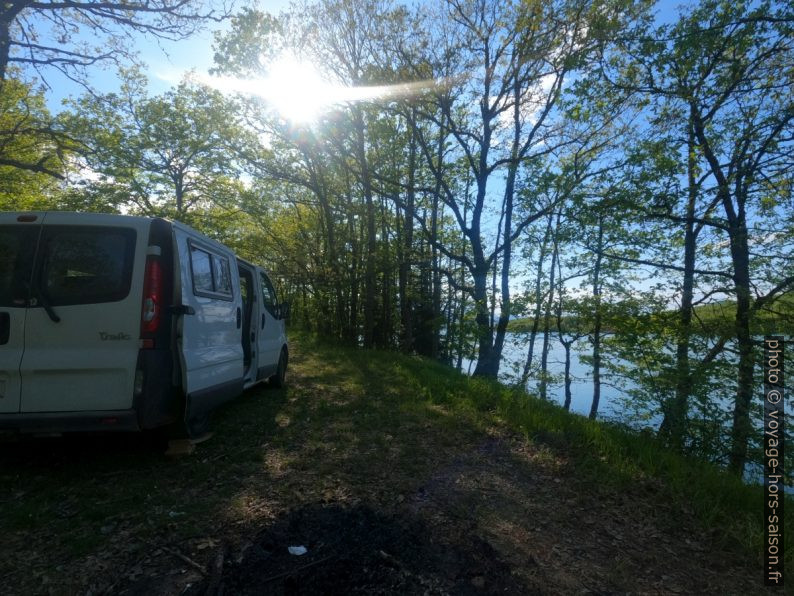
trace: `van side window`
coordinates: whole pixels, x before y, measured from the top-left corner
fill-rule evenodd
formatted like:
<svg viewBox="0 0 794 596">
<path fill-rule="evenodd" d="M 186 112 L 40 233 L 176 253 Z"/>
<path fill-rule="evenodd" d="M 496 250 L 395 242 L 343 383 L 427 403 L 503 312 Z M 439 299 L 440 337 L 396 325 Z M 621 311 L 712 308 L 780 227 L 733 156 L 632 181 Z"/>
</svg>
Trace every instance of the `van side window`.
<svg viewBox="0 0 794 596">
<path fill-rule="evenodd" d="M 271 315 L 275 316 L 276 302 L 275 292 L 269 278 L 264 273 L 260 273 L 263 301 L 265 308 L 269 311 Z"/>
<path fill-rule="evenodd" d="M 196 291 L 213 292 L 214 288 L 211 266 L 211 259 L 209 253 L 192 246 L 191 251 L 191 256 L 194 288 Z"/>
<path fill-rule="evenodd" d="M 135 230 L 120 228 L 87 228 L 79 229 L 53 226 L 45 231 L 39 288 L 52 306 L 65 305 L 88 304 L 118 301 L 126 298 L 130 290 L 135 241 Z"/>
<path fill-rule="evenodd" d="M 212 253 L 191 243 L 190 248 L 194 293 L 197 295 L 230 300 L 233 296 L 230 263 L 227 257 Z"/>
<path fill-rule="evenodd" d="M 215 282 L 215 291 L 219 293 L 230 295 L 232 294 L 232 286 L 229 261 L 224 257 L 213 255 L 213 274 Z"/>
</svg>

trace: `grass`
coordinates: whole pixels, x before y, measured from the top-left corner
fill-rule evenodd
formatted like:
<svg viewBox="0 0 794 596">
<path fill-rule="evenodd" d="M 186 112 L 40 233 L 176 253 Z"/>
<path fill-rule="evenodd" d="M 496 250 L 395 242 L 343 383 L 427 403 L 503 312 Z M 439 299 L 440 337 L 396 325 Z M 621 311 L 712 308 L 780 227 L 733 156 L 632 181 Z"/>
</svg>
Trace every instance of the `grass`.
<svg viewBox="0 0 794 596">
<path fill-rule="evenodd" d="M 576 415 L 494 382 L 468 378 L 445 366 L 424 359 L 387 352 L 348 349 L 301 336 L 296 343 L 293 381 L 287 389 L 255 389 L 228 404 L 214 416 L 215 438 L 198 446 L 194 455 L 173 459 L 164 456 L 138 435 L 28 441 L 5 445 L 0 455 L 0 582 L 23 592 L 46 592 L 53 582 L 86 587 L 102 569 L 137 568 L 155 545 L 179 544 L 185 549 L 221 532 L 242 533 L 301 503 L 368 501 L 392 509 L 459 454 L 471 451 L 494 429 L 524 435 L 534 446 L 534 458 L 549 469 L 565 465 L 583 491 L 595 494 L 639 493 L 651 510 L 673 504 L 677 510 L 691 511 L 703 529 L 727 544 L 738 542 L 748 558 L 760 557 L 762 492 L 712 466 L 667 452 L 652 439 Z M 792 569 L 794 529 L 791 516 L 786 520 L 787 568 Z"/>
<path fill-rule="evenodd" d="M 654 482 L 659 484 L 662 498 L 694 512 L 704 530 L 711 531 L 727 543 L 738 542 L 750 553 L 760 553 L 763 536 L 761 517 L 763 498 L 762 487 L 746 485 L 738 478 L 711 464 L 681 456 L 663 447 L 652 437 L 564 411 L 558 406 L 492 381 L 467 377 L 448 367 L 428 360 L 384 352 L 341 351 L 333 347 L 336 358 L 355 359 L 368 369 L 376 371 L 386 383 L 397 383 L 415 398 L 411 403 L 416 407 L 429 403 L 441 405 L 454 419 L 464 419 L 481 429 L 495 423 L 503 423 L 533 440 L 571 454 L 577 474 L 593 483 L 595 489 L 618 490 L 638 482 Z M 794 516 L 788 516 L 785 523 L 787 567 L 794 567 Z M 788 508 L 794 507 L 794 499 L 788 498 Z"/>
<path fill-rule="evenodd" d="M 577 472 L 595 482 L 614 488 L 624 487 L 634 482 L 655 479 L 661 482 L 666 496 L 693 509 L 705 528 L 714 530 L 729 540 L 737 540 L 750 551 L 758 552 L 763 529 L 759 522 L 762 500 L 762 487 L 748 485 L 714 465 L 681 456 L 664 448 L 652 437 L 566 412 L 557 405 L 534 398 L 512 388 L 487 380 L 467 377 L 448 367 L 421 358 L 376 351 L 368 352 L 326 347 L 328 356 L 337 359 L 352 359 L 381 379 L 382 384 L 403 387 L 405 396 L 414 396 L 405 407 L 422 407 L 429 403 L 441 405 L 454 419 L 464 419 L 481 429 L 499 421 L 533 439 L 573 453 Z M 794 560 L 794 525 L 790 516 L 786 524 L 789 561 Z"/>
</svg>

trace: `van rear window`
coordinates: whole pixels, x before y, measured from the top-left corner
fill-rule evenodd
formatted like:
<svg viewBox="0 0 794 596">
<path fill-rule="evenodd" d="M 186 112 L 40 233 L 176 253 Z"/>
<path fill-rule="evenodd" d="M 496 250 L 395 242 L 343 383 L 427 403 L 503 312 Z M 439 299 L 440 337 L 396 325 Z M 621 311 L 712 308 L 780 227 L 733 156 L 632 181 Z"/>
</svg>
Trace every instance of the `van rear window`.
<svg viewBox="0 0 794 596">
<path fill-rule="evenodd" d="M 0 307 L 25 307 L 29 296 L 31 278 L 37 238 L 41 226 L 22 227 L 18 226 L 1 226 L 0 231 Z"/>
<path fill-rule="evenodd" d="M 52 226 L 46 227 L 42 244 L 43 255 L 39 283 L 40 289 L 52 306 L 100 303 L 118 301 L 126 298 L 130 290 L 135 242 L 135 231 L 127 228 L 109 228 L 97 227 L 83 228 Z"/>
</svg>

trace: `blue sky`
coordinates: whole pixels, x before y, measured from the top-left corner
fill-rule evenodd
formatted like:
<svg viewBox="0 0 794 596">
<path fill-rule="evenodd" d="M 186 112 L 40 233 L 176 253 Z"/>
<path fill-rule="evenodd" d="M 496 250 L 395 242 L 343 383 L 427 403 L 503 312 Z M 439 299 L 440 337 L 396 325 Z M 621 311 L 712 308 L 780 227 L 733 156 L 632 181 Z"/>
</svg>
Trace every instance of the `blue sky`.
<svg viewBox="0 0 794 596">
<path fill-rule="evenodd" d="M 228 21 L 224 23 L 210 23 L 205 30 L 184 40 L 174 41 L 159 40 L 142 35 L 133 35 L 133 41 L 141 59 L 146 65 L 145 71 L 149 78 L 150 92 L 156 94 L 164 92 L 179 82 L 184 74 L 192 69 L 204 74 L 212 65 L 213 61 L 212 45 L 214 32 L 228 27 Z M 78 96 L 84 92 L 83 88 L 54 71 L 45 71 L 45 75 L 50 87 L 46 94 L 49 109 L 54 112 L 61 111 L 63 99 Z M 112 64 L 104 67 L 96 66 L 89 70 L 89 82 L 95 91 L 105 93 L 117 90 L 119 86 L 119 80 Z M 274 14 L 286 9 L 290 5 L 290 0 L 262 0 L 259 4 L 261 9 Z M 90 32 L 80 34 L 90 42 Z M 238 3 L 238 8 L 243 5 L 249 6 L 253 3 Z"/>
<path fill-rule="evenodd" d="M 205 73 L 212 66 L 213 58 L 212 46 L 214 32 L 228 27 L 228 21 L 224 23 L 210 23 L 207 29 L 187 39 L 175 42 L 159 40 L 141 35 L 133 35 L 132 41 L 146 66 L 145 70 L 150 82 L 150 92 L 154 94 L 162 93 L 179 82 L 187 71 L 193 69 L 200 73 Z M 55 72 L 47 71 L 46 75 L 50 88 L 46 93 L 48 104 L 51 111 L 56 112 L 62 110 L 62 101 L 66 98 L 80 95 L 84 90 L 78 85 Z M 93 89 L 101 93 L 111 92 L 118 89 L 119 81 L 114 68 L 110 66 L 94 66 L 89 72 L 90 83 Z M 689 3 L 675 0 L 660 0 L 656 6 L 658 22 L 670 22 L 681 9 L 679 8 Z M 258 4 L 261 9 L 276 14 L 288 8 L 291 0 L 261 0 Z M 91 32 L 81 33 L 87 41 L 91 41 Z M 237 8 L 254 4 L 250 2 L 243 3 L 237 2 Z"/>
</svg>

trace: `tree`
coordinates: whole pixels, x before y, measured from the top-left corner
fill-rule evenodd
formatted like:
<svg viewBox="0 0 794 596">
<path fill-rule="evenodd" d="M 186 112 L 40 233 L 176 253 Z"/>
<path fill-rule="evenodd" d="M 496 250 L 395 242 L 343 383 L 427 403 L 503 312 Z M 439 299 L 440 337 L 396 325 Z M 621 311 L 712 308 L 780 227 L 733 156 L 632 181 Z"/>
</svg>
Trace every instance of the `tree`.
<svg viewBox="0 0 794 596">
<path fill-rule="evenodd" d="M 15 86 L 26 84 L 36 72 L 46 88 L 49 72 L 55 71 L 91 90 L 86 71 L 90 66 L 109 62 L 119 66 L 135 61 L 135 44 L 130 41 L 135 33 L 159 39 L 180 40 L 192 35 L 208 20 L 220 21 L 228 15 L 226 6 L 213 7 L 214 3 L 201 0 L 144 0 L 136 2 L 111 2 L 100 0 L 19 0 L 0 4 L 0 87 L 11 86 L 0 93 L 15 94 Z M 46 155 L 31 156 L 0 154 L 8 172 L 11 168 L 61 178 L 69 166 L 67 156 L 83 148 L 37 105 L 38 99 L 30 94 L 30 104 L 23 109 L 27 112 L 24 127 L 3 128 L 0 132 L 0 145 L 3 150 L 20 142 L 17 137 L 46 139 Z"/>
<path fill-rule="evenodd" d="M 519 211 L 516 202 L 517 189 L 523 187 L 522 166 L 544 158 L 563 146 L 575 146 L 582 140 L 565 137 L 557 105 L 566 79 L 585 64 L 588 52 L 593 49 L 591 34 L 598 29 L 592 16 L 599 14 L 601 26 L 615 18 L 614 7 L 606 3 L 539 2 L 531 3 L 449 0 L 429 28 L 436 32 L 429 41 L 425 63 L 434 65 L 440 75 L 454 82 L 455 93 L 438 93 L 434 104 L 421 115 L 442 127 L 455 144 L 458 156 L 471 175 L 475 190 L 469 210 L 464 198 L 455 194 L 446 172 L 433 165 L 433 142 L 418 135 L 426 163 L 440 183 L 440 199 L 453 214 L 468 247 L 466 256 L 435 243 L 441 253 L 465 266 L 471 278 L 470 293 L 477 313 L 478 357 L 475 374 L 493 377 L 497 376 L 508 322 L 511 315 L 510 276 L 514 243 L 528 225 L 555 209 L 555 203 L 525 203 Z M 495 325 L 491 323 L 489 304 L 498 290 L 501 312 Z M 498 269 L 499 290 L 488 288 L 488 273 Z M 500 221 L 495 230 L 491 222 L 494 217 Z"/>
<path fill-rule="evenodd" d="M 7 208 L 31 208 L 53 190 L 56 179 L 63 179 L 65 175 L 64 155 L 77 145 L 65 139 L 44 123 L 51 119 L 42 95 L 34 92 L 29 85 L 16 80 L 0 81 L 0 193 Z"/>
<path fill-rule="evenodd" d="M 5 80 L 10 65 L 33 68 L 42 75 L 46 69 L 56 69 L 69 78 L 85 82 L 85 68 L 103 62 L 120 63 L 134 59 L 133 45 L 128 40 L 134 32 L 160 39 L 178 40 L 191 36 L 208 20 L 219 21 L 227 17 L 228 11 L 224 5 L 214 9 L 213 3 L 202 0 L 150 0 L 117 2 L 100 0 L 53 0 L 47 1 L 21 0 L 12 2 L 3 2 L 0 11 L 0 80 Z"/>
<path fill-rule="evenodd" d="M 748 219 L 753 217 L 752 201 L 768 198 L 778 202 L 781 193 L 791 195 L 788 184 L 794 164 L 794 100 L 790 92 L 794 83 L 794 53 L 792 20 L 789 24 L 766 23 L 764 17 L 775 12 L 768 5 L 749 11 L 741 4 L 729 8 L 719 5 L 704 6 L 684 23 L 705 47 L 706 59 L 696 71 L 698 75 L 688 100 L 696 141 L 716 185 L 715 195 L 723 209 L 730 249 L 736 305 L 735 333 L 739 352 L 738 372 L 729 466 L 737 474 L 743 473 L 751 431 L 750 406 L 753 394 L 755 361 L 750 320 L 754 300 L 751 267 L 751 242 Z M 781 279 L 762 296 L 755 299 L 767 302 L 794 285 L 794 275 Z"/>
<path fill-rule="evenodd" d="M 794 14 L 790 5 L 771 2 L 727 4 L 713 0 L 689 9 L 676 24 L 652 28 L 646 25 L 623 39 L 621 64 L 625 78 L 614 82 L 624 87 L 628 86 L 669 107 L 668 116 L 677 117 L 684 139 L 687 179 L 686 208 L 678 220 L 685 225 L 682 301 L 677 364 L 677 389 L 666 411 L 667 428 L 675 443 L 681 443 L 687 396 L 691 391 L 693 376 L 702 366 L 690 368 L 688 359 L 694 276 L 703 272 L 694 268 L 696 239 L 706 225 L 722 235 L 730 267 L 727 274 L 735 307 L 732 337 L 722 336 L 702 359 L 701 365 L 709 363 L 729 341 L 735 342 L 738 360 L 729 463 L 735 473 L 743 472 L 752 427 L 750 413 L 753 390 L 754 355 L 751 319 L 794 285 L 787 253 L 791 249 L 784 235 L 772 231 L 781 209 L 791 195 L 790 177 L 794 166 L 794 105 L 791 94 L 794 53 L 792 41 Z M 717 266 L 706 274 L 722 276 Z M 763 244 L 763 252 L 752 248 Z"/>
<path fill-rule="evenodd" d="M 87 94 L 74 104 L 75 113 L 64 114 L 63 120 L 71 136 L 80 140 L 88 149 L 83 152 L 84 167 L 93 174 L 90 185 L 94 190 L 100 190 L 114 204 L 128 206 L 148 215 L 169 215 L 185 220 L 193 208 L 212 204 L 226 206 L 234 204 L 236 195 L 234 178 L 237 171 L 230 147 L 236 143 L 244 142 L 246 134 L 232 115 L 236 113 L 234 106 L 219 93 L 203 87 L 182 83 L 179 87 L 160 96 L 147 97 L 142 77 L 131 71 L 120 93 L 101 96 Z"/>
</svg>

